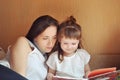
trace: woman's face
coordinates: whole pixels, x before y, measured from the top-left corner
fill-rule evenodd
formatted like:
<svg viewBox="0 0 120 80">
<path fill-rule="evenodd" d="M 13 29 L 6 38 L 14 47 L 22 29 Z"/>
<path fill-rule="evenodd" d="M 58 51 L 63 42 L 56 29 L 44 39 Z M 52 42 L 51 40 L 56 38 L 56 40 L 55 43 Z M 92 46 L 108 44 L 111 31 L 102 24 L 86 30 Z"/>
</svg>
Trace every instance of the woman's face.
<svg viewBox="0 0 120 80">
<path fill-rule="evenodd" d="M 41 52 L 45 53 L 50 52 L 53 48 L 55 44 L 56 40 L 57 28 L 54 26 L 49 26 L 44 32 L 37 36 L 34 40 L 36 44 L 41 51 Z"/>
</svg>

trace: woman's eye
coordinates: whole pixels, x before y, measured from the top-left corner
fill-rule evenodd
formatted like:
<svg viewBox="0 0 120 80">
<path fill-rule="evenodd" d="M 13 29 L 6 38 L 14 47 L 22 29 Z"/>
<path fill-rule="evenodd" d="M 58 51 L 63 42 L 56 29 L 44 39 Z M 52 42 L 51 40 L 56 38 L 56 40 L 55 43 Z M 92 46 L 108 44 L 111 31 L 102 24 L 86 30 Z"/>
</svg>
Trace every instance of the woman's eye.
<svg viewBox="0 0 120 80">
<path fill-rule="evenodd" d="M 56 35 L 54 38 L 53 36 L 53 39 L 57 39 Z"/>
<path fill-rule="evenodd" d="M 43 40 L 47 40 L 49 38 L 43 38 Z"/>
</svg>

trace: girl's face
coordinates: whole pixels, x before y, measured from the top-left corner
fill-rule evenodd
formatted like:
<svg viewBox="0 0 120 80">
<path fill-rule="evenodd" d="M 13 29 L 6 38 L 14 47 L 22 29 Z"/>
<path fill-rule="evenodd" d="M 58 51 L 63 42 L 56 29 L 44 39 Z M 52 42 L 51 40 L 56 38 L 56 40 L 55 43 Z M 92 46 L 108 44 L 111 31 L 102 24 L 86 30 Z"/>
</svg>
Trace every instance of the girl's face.
<svg viewBox="0 0 120 80">
<path fill-rule="evenodd" d="M 46 53 L 50 52 L 53 48 L 55 44 L 56 40 L 57 28 L 54 26 L 49 26 L 46 30 L 35 38 L 34 41 L 40 50 L 41 52 Z"/>
<path fill-rule="evenodd" d="M 65 56 L 71 56 L 73 53 L 74 55 L 74 53 L 78 47 L 79 42 L 80 41 L 76 39 L 72 39 L 63 37 L 62 39 L 61 37 L 60 44 L 62 51 L 63 49 L 64 55 Z"/>
</svg>

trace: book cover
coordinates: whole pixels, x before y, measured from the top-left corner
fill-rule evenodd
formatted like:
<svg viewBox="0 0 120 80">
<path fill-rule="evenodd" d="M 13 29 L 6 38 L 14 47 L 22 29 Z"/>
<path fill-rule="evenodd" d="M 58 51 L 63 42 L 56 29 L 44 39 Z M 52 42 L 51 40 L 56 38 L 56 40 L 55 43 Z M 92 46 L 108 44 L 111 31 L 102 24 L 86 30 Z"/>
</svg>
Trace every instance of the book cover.
<svg viewBox="0 0 120 80">
<path fill-rule="evenodd" d="M 89 78 L 89 80 L 120 80 L 120 70 L 116 70 L 118 71 L 107 72 L 102 74 L 99 74 Z"/>
</svg>

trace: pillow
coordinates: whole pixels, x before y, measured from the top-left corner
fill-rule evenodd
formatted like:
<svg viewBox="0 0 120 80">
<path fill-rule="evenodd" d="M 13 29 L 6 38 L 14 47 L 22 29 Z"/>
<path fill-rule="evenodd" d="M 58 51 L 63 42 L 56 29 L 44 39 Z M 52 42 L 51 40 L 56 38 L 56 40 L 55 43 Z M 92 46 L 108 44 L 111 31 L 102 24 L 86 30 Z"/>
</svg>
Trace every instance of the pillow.
<svg viewBox="0 0 120 80">
<path fill-rule="evenodd" d="M 112 67 L 110 68 L 106 68 L 96 69 L 90 72 L 90 74 L 88 76 L 89 78 L 97 75 L 105 73 L 110 72 L 116 71 L 116 67 Z"/>
</svg>

